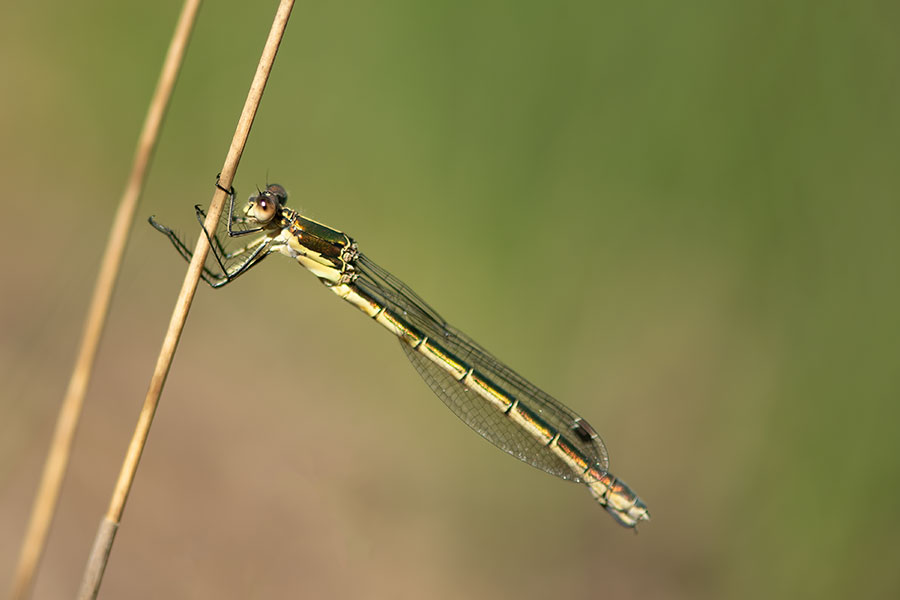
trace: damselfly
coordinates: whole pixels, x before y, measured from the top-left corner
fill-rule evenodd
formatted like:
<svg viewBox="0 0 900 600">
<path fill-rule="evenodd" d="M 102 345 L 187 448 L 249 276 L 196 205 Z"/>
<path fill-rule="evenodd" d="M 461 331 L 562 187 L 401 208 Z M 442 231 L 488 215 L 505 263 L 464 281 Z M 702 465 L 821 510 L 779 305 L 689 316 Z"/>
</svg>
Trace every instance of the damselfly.
<svg viewBox="0 0 900 600">
<path fill-rule="evenodd" d="M 287 191 L 276 183 L 250 197 L 242 215 L 234 215 L 235 193 L 231 189 L 226 228 L 229 239 L 258 234 L 239 249 L 227 252 L 224 238 L 205 229 L 218 270 L 203 267 L 202 277 L 214 289 L 228 284 L 276 251 L 295 259 L 323 282 L 330 290 L 353 305 L 397 336 L 407 357 L 431 389 L 459 418 L 496 446 L 523 461 L 563 479 L 585 484 L 599 503 L 623 526 L 630 527 L 650 518 L 646 505 L 627 485 L 608 471 L 608 455 L 605 445 L 594 428 L 574 412 L 520 376 L 442 318 L 410 288 L 359 251 L 356 242 L 346 234 L 305 217 L 286 206 Z M 184 258 L 190 260 L 192 253 L 173 231 L 150 218 L 151 225 L 166 235 Z M 198 205 L 195 209 L 202 226 L 206 215 Z"/>
</svg>

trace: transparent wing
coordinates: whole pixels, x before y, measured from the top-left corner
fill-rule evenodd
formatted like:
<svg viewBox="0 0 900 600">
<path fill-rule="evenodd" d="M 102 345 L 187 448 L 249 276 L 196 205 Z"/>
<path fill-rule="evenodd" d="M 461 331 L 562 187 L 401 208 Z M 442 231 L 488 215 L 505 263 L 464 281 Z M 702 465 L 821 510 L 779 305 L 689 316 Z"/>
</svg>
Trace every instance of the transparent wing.
<svg viewBox="0 0 900 600">
<path fill-rule="evenodd" d="M 520 376 L 464 334 L 450 325 L 405 284 L 361 254 L 356 264 L 360 275 L 355 283 L 363 291 L 379 300 L 392 311 L 408 320 L 415 327 L 472 367 L 492 383 L 529 408 L 576 447 L 592 464 L 608 470 L 608 454 L 604 444 L 592 427 L 571 410 Z M 458 417 L 497 447 L 540 469 L 564 479 L 582 481 L 579 477 L 551 451 L 503 414 L 487 404 L 483 399 L 430 360 L 401 341 L 404 351 L 418 372 L 435 393 Z"/>
</svg>

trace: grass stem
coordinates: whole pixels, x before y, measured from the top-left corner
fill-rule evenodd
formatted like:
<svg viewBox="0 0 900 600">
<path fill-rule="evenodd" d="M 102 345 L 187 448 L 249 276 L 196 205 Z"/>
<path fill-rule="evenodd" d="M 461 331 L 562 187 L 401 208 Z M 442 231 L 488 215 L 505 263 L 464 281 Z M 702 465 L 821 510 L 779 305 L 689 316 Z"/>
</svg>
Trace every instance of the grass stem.
<svg viewBox="0 0 900 600">
<path fill-rule="evenodd" d="M 38 565 L 43 554 L 50 526 L 56 511 L 62 485 L 69 462 L 74 437 L 79 422 L 99 343 L 106 321 L 116 280 L 119 274 L 128 238 L 161 127 L 185 53 L 201 0 L 186 0 L 173 35 L 139 138 L 130 175 L 115 215 L 88 310 L 74 367 L 62 402 L 21 548 L 10 595 L 11 600 L 24 600 L 29 597 Z"/>
<path fill-rule="evenodd" d="M 114 539 L 159 400 L 200 276 L 209 249 L 207 237 L 200 234 L 181 289 L 176 302 L 132 439 L 130 443 L 106 514 L 101 522 L 84 574 L 78 598 L 83 600 L 96 598 Z M 229 187 L 234 177 L 293 6 L 293 0 L 281 0 L 264 48 L 220 175 L 220 184 L 225 188 Z M 216 230 L 227 194 L 217 187 L 213 195 L 205 224 L 208 231 Z"/>
</svg>

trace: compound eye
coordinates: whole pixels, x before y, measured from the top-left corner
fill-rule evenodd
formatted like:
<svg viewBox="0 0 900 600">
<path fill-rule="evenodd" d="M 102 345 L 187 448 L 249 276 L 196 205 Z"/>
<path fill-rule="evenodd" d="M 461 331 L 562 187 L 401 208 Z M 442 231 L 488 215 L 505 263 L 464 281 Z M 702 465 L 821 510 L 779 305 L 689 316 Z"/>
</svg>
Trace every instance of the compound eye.
<svg viewBox="0 0 900 600">
<path fill-rule="evenodd" d="M 271 221 L 279 210 L 279 203 L 276 197 L 267 190 L 259 195 L 251 201 L 248 213 L 251 217 L 263 225 Z"/>
</svg>

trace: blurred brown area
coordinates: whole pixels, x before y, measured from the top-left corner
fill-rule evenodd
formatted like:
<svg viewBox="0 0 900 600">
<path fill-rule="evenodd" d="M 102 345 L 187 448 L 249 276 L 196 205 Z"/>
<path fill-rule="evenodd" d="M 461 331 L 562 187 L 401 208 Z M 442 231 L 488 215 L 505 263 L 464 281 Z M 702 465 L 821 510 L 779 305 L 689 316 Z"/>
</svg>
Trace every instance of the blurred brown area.
<svg viewBox="0 0 900 600">
<path fill-rule="evenodd" d="M 609 445 L 612 468 L 646 500 L 654 518 L 635 535 L 617 526 L 582 488 L 561 482 L 503 455 L 461 424 L 422 384 L 388 334 L 342 303 L 289 260 L 275 258 L 223 291 L 199 290 L 109 563 L 101 598 L 487 598 L 609 597 L 676 598 L 897 597 L 900 484 L 898 262 L 900 110 L 898 4 L 890 2 L 827 3 L 423 2 L 389 0 L 376 3 L 300 3 L 296 8 L 235 184 L 242 198 L 270 180 L 287 186 L 294 207 L 355 237 L 364 251 L 412 286 L 440 312 L 526 377 L 589 419 Z M 0 20 L 0 176 L 4 218 L 0 356 L 0 591 L 8 588 L 54 420 L 67 380 L 98 261 L 179 4 L 90 2 L 9 5 Z M 124 455 L 185 266 L 145 220 L 150 214 L 195 239 L 194 203 L 208 203 L 275 6 L 221 1 L 204 6 L 166 124 L 120 280 L 34 598 L 72 597 Z"/>
</svg>

